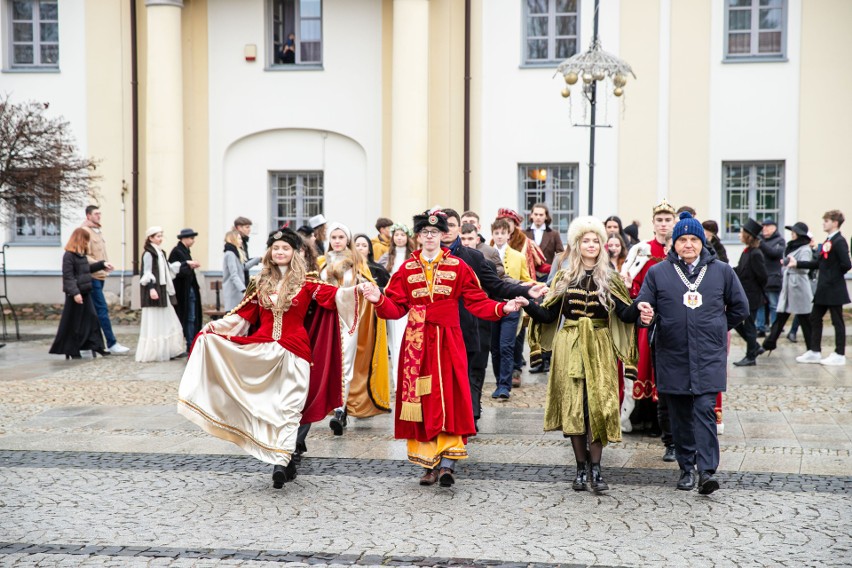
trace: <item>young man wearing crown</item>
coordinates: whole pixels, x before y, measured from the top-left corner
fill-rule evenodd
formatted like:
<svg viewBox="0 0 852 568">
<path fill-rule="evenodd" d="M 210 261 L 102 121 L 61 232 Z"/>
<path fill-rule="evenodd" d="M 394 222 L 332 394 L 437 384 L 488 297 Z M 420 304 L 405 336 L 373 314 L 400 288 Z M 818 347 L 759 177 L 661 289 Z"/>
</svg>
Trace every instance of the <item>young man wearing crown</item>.
<svg viewBox="0 0 852 568">
<path fill-rule="evenodd" d="M 633 400 L 639 409 L 638 414 L 651 423 L 651 431 L 662 433 L 662 441 L 666 448 L 663 458 L 666 461 L 675 461 L 674 448 L 668 414 L 664 407 L 660 410 L 655 384 L 653 361 L 650 339 L 651 328 L 643 328 L 638 329 L 638 341 L 639 357 L 632 389 L 632 399 L 626 392 L 625 403 L 622 407 L 622 424 L 627 431 L 631 431 L 630 416 L 634 406 L 630 404 Z M 654 238 L 647 242 L 633 245 L 621 269 L 633 300 L 638 296 L 646 276 L 651 267 L 665 259 L 671 246 L 671 236 L 675 221 L 675 208 L 664 198 L 652 211 Z M 625 370 L 625 380 L 628 384 L 630 372 Z"/>
<path fill-rule="evenodd" d="M 441 246 L 442 235 L 448 232 L 447 217 L 440 211 L 428 211 L 414 217 L 414 230 L 422 247 L 394 274 L 383 295 L 374 283 L 364 283 L 360 287 L 364 297 L 375 305 L 378 316 L 387 319 L 398 319 L 408 313 L 408 321 L 402 346 L 398 376 L 395 419 L 395 438 L 408 440 L 408 460 L 426 469 L 420 480 L 421 485 L 432 485 L 437 481 L 444 487 L 453 486 L 455 462 L 467 457 L 466 446 L 467 437 L 476 433 L 473 417 L 468 379 L 466 352 L 459 321 L 459 300 L 476 317 L 492 321 L 517 311 L 528 302 L 522 297 L 502 303 L 490 300 L 483 291 L 473 270 L 464 262 Z"/>
</svg>

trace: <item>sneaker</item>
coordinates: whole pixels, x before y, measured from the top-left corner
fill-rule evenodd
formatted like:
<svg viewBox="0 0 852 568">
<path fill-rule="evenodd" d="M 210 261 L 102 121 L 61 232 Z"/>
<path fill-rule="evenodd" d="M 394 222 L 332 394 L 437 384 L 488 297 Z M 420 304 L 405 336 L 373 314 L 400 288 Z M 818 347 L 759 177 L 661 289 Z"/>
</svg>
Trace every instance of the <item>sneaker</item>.
<svg viewBox="0 0 852 568">
<path fill-rule="evenodd" d="M 492 399 L 509 399 L 511 395 L 509 390 L 504 387 L 498 387 L 492 394 Z"/>
<path fill-rule="evenodd" d="M 821 363 L 822 359 L 820 352 L 814 351 L 809 351 L 799 356 L 795 360 L 800 363 L 815 364 Z"/>
<path fill-rule="evenodd" d="M 846 365 L 846 357 L 835 352 L 832 352 L 829 356 L 825 358 L 820 360 L 820 364 L 827 366 L 842 366 Z"/>
<path fill-rule="evenodd" d="M 112 354 L 127 354 L 131 349 L 125 346 L 124 346 L 117 342 L 107 349 L 107 351 Z"/>
</svg>

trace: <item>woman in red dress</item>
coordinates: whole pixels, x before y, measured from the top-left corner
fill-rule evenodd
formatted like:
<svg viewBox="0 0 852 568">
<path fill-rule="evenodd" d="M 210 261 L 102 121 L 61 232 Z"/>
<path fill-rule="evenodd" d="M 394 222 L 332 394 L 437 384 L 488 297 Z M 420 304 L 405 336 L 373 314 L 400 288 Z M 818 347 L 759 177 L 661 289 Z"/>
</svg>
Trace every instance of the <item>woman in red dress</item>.
<svg viewBox="0 0 852 568">
<path fill-rule="evenodd" d="M 241 303 L 224 318 L 208 323 L 196 338 L 179 390 L 178 412 L 212 435 L 234 443 L 256 458 L 273 465 L 273 486 L 278 488 L 295 475 L 293 467 L 286 469 L 296 448 L 297 430 L 304 415 L 318 421 L 341 402 L 342 384 L 338 365 L 336 376 L 322 384 L 320 393 L 312 380 L 317 372 L 315 354 L 328 353 L 336 347 L 337 357 L 328 357 L 327 361 L 341 361 L 337 313 L 352 329 L 356 310 L 357 297 L 355 288 L 338 288 L 306 275 L 305 263 L 298 251 L 303 245 L 302 237 L 286 228 L 270 234 L 261 274 L 252 280 Z M 312 300 L 321 307 L 334 313 L 335 326 L 328 326 L 310 341 L 305 319 Z"/>
</svg>

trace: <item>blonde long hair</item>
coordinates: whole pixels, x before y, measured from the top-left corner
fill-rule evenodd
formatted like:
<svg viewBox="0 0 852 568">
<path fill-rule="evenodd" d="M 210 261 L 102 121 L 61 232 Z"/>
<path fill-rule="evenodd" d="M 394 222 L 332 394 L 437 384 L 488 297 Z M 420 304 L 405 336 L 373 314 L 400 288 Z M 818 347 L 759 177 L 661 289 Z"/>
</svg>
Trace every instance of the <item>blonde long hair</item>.
<svg viewBox="0 0 852 568">
<path fill-rule="evenodd" d="M 574 286 L 580 286 L 582 281 L 586 276 L 586 269 L 582 263 L 582 258 L 580 248 L 580 242 L 586 233 L 593 233 L 599 238 L 600 250 L 592 271 L 592 278 L 596 286 L 598 295 L 603 306 L 608 310 L 612 307 L 610 278 L 613 271 L 609 261 L 609 256 L 605 248 L 607 239 L 603 223 L 596 218 L 589 216 L 576 218 L 569 227 L 568 234 L 569 245 L 567 258 L 569 267 L 564 271 L 561 279 L 553 287 L 548 297 L 559 296 L 566 293 L 568 288 Z"/>
<path fill-rule="evenodd" d="M 231 230 L 225 233 L 225 242 L 230 244 L 236 247 L 238 256 L 241 263 L 245 263 L 247 259 L 245 257 L 245 252 L 242 247 L 242 238 L 240 233 L 236 230 Z"/>
<path fill-rule="evenodd" d="M 262 260 L 263 267 L 257 279 L 258 300 L 264 308 L 286 311 L 291 307 L 293 299 L 300 291 L 304 285 L 306 277 L 306 264 L 299 251 L 294 249 L 287 273 L 282 275 L 278 266 L 272 262 L 272 247 L 266 251 Z M 276 303 L 272 304 L 270 296 L 275 293 L 279 294 Z"/>
</svg>

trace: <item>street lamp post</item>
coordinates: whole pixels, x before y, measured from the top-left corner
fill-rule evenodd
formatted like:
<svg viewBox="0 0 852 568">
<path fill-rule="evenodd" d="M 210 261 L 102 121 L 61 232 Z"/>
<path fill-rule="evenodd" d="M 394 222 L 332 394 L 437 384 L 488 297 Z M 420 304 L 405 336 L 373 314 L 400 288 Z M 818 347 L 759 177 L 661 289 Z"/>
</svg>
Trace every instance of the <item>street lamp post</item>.
<svg viewBox="0 0 852 568">
<path fill-rule="evenodd" d="M 595 141 L 596 129 L 600 127 L 609 127 L 609 125 L 598 125 L 596 121 L 597 85 L 609 79 L 614 86 L 613 93 L 616 97 L 622 97 L 628 74 L 636 77 L 628 63 L 602 50 L 598 33 L 599 27 L 599 0 L 595 0 L 593 36 L 589 50 L 566 59 L 557 68 L 557 74 L 562 74 L 566 85 L 560 92 L 565 99 L 571 96 L 570 86 L 576 84 L 579 80 L 583 80 L 583 94 L 590 105 L 590 124 L 574 124 L 590 128 L 589 172 L 588 193 L 588 214 L 593 215 L 593 201 L 595 154 Z"/>
</svg>

